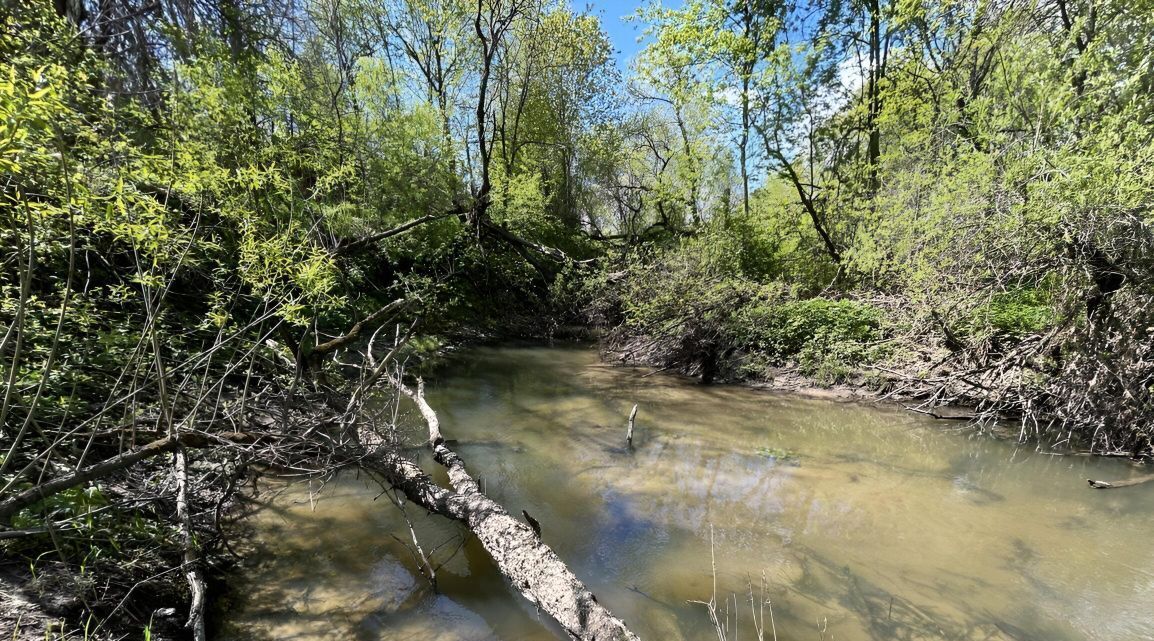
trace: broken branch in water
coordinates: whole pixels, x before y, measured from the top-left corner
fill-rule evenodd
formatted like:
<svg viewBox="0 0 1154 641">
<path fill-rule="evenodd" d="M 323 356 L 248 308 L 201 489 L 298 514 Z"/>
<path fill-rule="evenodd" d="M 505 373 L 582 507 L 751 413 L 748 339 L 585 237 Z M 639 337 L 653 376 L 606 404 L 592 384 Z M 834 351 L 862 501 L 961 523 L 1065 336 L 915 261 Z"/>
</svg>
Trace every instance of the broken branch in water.
<svg viewBox="0 0 1154 641">
<path fill-rule="evenodd" d="M 627 445 L 632 448 L 632 443 L 634 430 L 635 420 L 638 410 L 638 405 L 634 404 L 630 413 L 628 421 L 627 438 Z"/>
<path fill-rule="evenodd" d="M 1119 481 L 1106 481 L 1087 479 L 1089 486 L 1094 489 L 1114 489 L 1142 484 L 1147 482 L 1154 481 L 1154 474 L 1151 474 L 1131 479 Z"/>
</svg>

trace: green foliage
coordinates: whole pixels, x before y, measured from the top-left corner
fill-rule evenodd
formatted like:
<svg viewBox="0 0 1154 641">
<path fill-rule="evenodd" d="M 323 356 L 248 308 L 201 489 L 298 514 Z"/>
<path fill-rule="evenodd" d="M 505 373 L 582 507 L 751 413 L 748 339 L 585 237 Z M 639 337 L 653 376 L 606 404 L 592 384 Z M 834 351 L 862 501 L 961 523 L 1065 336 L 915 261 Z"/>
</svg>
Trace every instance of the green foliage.
<svg viewBox="0 0 1154 641">
<path fill-rule="evenodd" d="M 849 300 L 833 300 L 822 298 L 772 302 L 749 306 L 740 313 L 742 326 L 747 332 L 743 337 L 748 347 L 780 363 L 795 359 L 803 373 L 809 375 L 826 384 L 841 382 L 852 375 L 861 364 L 879 359 L 882 354 L 876 343 L 884 337 L 884 317 L 880 310 L 866 303 Z"/>
<path fill-rule="evenodd" d="M 77 522 L 89 528 L 94 526 L 94 510 L 107 504 L 107 500 L 99 486 L 93 485 L 88 487 L 77 487 L 66 490 L 51 497 L 17 515 L 13 520 L 13 525 L 17 527 L 34 527 L 45 516 L 57 522 L 65 521 Z"/>
<path fill-rule="evenodd" d="M 754 305 L 743 311 L 743 321 L 750 328 L 749 343 L 758 349 L 779 357 L 789 357 L 797 355 L 810 343 L 820 336 L 837 341 L 869 342 L 880 338 L 881 313 L 870 305 L 853 301 L 815 298 L 813 299 Z"/>
<path fill-rule="evenodd" d="M 586 307 L 621 356 L 712 379 L 762 376 L 788 365 L 828 385 L 861 376 L 864 365 L 886 358 L 899 325 L 929 352 L 958 334 L 949 363 L 1003 389 L 980 400 L 1008 413 L 1050 412 L 1103 447 L 1147 450 L 1153 433 L 1150 342 L 1154 243 L 1154 72 L 1147 43 L 1154 28 L 1151 0 L 1067 0 L 1059 17 L 1047 3 L 992 3 L 976 0 L 782 3 L 690 0 L 673 9 L 654 3 L 639 13 L 653 37 L 625 84 L 598 18 L 546 0 L 507 5 L 399 0 L 392 2 L 303 3 L 288 33 L 242 2 L 225 11 L 143 11 L 116 24 L 70 23 L 48 2 L 8 2 L 0 31 L 0 430 L 0 494 L 30 486 L 33 476 L 122 452 L 128 430 L 213 425 L 237 388 L 295 386 L 295 368 L 277 368 L 401 295 L 423 309 L 430 334 L 538 332 Z M 127 526 L 104 509 L 108 485 L 61 492 L 17 516 L 22 527 L 47 519 L 79 524 L 109 540 L 171 536 L 147 514 Z M 443 346 L 433 338 L 413 342 L 409 355 L 424 361 Z M 398 236 L 385 231 L 431 213 L 446 215 Z M 900 300 L 902 317 L 866 302 L 880 296 Z M 959 310 L 947 325 L 916 322 L 944 309 Z M 485 22 L 502 26 L 482 42 L 475 32 Z"/>
<path fill-rule="evenodd" d="M 613 286 L 603 276 L 597 287 L 602 293 L 594 299 L 594 315 L 610 322 L 616 313 L 621 319 L 611 339 L 617 350 L 668 367 L 676 367 L 691 373 L 732 378 L 765 376 L 765 366 L 797 362 L 803 372 L 826 384 L 838 383 L 856 372 L 859 365 L 882 358 L 883 350 L 878 344 L 885 335 L 885 317 L 879 309 L 865 302 L 819 298 L 797 299 L 780 283 L 759 284 L 742 274 L 742 242 L 733 232 L 716 229 L 654 257 L 636 256 L 634 260 L 644 262 L 629 267 Z M 745 366 L 738 366 L 740 355 L 744 355 Z"/>
<path fill-rule="evenodd" d="M 1039 333 L 1051 327 L 1056 320 L 1053 302 L 1048 293 L 1037 289 L 1020 289 L 996 293 L 989 301 L 973 309 L 960 329 L 962 335 L 983 335 L 988 334 L 1010 339 L 1020 339 L 1032 334 Z"/>
<path fill-rule="evenodd" d="M 619 314 L 622 321 L 612 339 L 622 350 L 638 353 L 633 357 L 701 373 L 708 378 L 715 376 L 718 357 L 728 346 L 732 316 L 756 291 L 756 285 L 739 277 L 738 245 L 732 236 L 718 229 L 700 237 L 683 240 L 679 246 L 649 261 L 642 256 L 634 256 L 626 273 L 614 277 L 615 286 L 604 291 L 596 300 L 597 315 L 606 318 Z M 645 345 L 631 345 L 638 340 L 644 341 Z"/>
<path fill-rule="evenodd" d="M 735 237 L 723 232 L 715 230 L 701 236 L 685 240 L 654 263 L 636 266 L 626 282 L 626 289 L 623 296 L 624 312 L 630 321 L 646 327 L 656 326 L 660 332 L 672 331 L 678 325 L 698 323 L 713 323 L 728 317 L 737 306 L 733 304 L 749 295 L 750 283 L 740 278 L 739 260 L 740 250 Z"/>
<path fill-rule="evenodd" d="M 726 223 L 741 243 L 741 270 L 750 277 L 762 282 L 771 281 L 784 281 L 803 294 L 816 294 L 834 281 L 839 268 L 830 259 L 817 234 L 797 206 L 792 185 L 780 179 L 769 181 L 753 193 L 749 218 L 735 213 Z"/>
</svg>

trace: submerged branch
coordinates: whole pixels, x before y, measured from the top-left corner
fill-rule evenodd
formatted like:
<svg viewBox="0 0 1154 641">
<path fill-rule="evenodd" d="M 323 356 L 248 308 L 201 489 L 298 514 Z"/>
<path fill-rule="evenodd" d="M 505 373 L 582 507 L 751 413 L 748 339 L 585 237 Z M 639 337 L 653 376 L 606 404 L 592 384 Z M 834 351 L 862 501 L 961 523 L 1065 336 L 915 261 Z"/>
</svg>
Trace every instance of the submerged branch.
<svg viewBox="0 0 1154 641">
<path fill-rule="evenodd" d="M 1154 481 L 1154 474 L 1152 474 L 1121 481 L 1106 481 L 1087 479 L 1089 486 L 1094 489 L 1113 489 L 1132 486 Z"/>
</svg>

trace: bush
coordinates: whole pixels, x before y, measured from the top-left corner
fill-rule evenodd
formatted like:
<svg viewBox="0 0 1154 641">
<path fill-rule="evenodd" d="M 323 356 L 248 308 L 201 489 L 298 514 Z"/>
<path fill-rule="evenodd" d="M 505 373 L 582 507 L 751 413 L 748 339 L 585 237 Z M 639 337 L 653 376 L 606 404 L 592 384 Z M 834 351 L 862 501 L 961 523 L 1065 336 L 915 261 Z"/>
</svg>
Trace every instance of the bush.
<svg viewBox="0 0 1154 641">
<path fill-rule="evenodd" d="M 880 310 L 866 303 L 849 300 L 834 300 L 819 298 L 755 305 L 742 311 L 741 316 L 747 326 L 749 347 L 783 359 L 799 355 L 816 341 L 829 344 L 848 342 L 865 343 L 880 340 L 883 316 Z"/>
<path fill-rule="evenodd" d="M 684 240 L 676 247 L 654 256 L 633 255 L 626 269 L 606 274 L 593 280 L 602 290 L 592 298 L 591 315 L 614 327 L 607 338 L 607 346 L 626 361 L 643 362 L 702 376 L 706 381 L 718 374 L 726 354 L 732 352 L 734 316 L 749 301 L 757 296 L 758 286 L 741 276 L 739 265 L 740 248 L 733 236 L 723 231 L 712 230 L 698 237 Z"/>
<path fill-rule="evenodd" d="M 1055 320 L 1052 303 L 1048 294 L 1042 290 L 1022 288 L 997 293 L 986 303 L 974 309 L 963 323 L 959 333 L 965 336 L 995 336 L 1013 339 L 1019 339 L 1028 335 L 1041 332 L 1053 324 Z"/>
<path fill-rule="evenodd" d="M 729 233 L 714 230 L 649 259 L 634 255 L 630 268 L 594 279 L 601 291 L 593 297 L 592 314 L 613 327 L 607 345 L 624 360 L 640 362 L 702 376 L 703 380 L 761 377 L 770 366 L 796 362 L 804 373 L 830 385 L 848 378 L 860 364 L 880 357 L 878 342 L 883 336 L 884 313 L 865 302 L 819 298 L 797 300 L 786 286 L 776 283 L 760 284 L 743 276 L 740 266 L 741 244 Z"/>
<path fill-rule="evenodd" d="M 780 365 L 792 360 L 798 363 L 802 372 L 825 384 L 834 384 L 845 380 L 863 363 L 878 359 L 882 354 L 876 344 L 883 336 L 884 314 L 877 307 L 857 301 L 813 298 L 749 306 L 740 314 L 746 339 L 744 350 L 763 353 L 773 362 Z"/>
</svg>

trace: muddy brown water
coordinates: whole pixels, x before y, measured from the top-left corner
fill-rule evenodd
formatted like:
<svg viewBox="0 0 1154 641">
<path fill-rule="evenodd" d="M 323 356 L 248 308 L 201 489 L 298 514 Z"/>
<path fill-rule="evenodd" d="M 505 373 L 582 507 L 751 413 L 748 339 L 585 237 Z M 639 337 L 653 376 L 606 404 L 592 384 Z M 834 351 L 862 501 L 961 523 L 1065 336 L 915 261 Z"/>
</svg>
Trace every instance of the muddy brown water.
<svg viewBox="0 0 1154 641">
<path fill-rule="evenodd" d="M 750 603 L 767 601 L 764 638 L 784 641 L 955 640 L 1154 640 L 1154 484 L 1104 492 L 1087 489 L 1085 478 L 1122 479 L 1148 472 L 1117 461 L 1053 456 L 900 410 L 723 386 L 706 387 L 678 378 L 601 365 L 590 349 L 504 347 L 470 350 L 429 388 L 428 397 L 473 475 L 514 514 L 526 510 L 541 523 L 543 537 L 600 598 L 644 639 L 716 639 L 703 605 L 714 592 L 710 533 L 718 599 L 729 603 L 729 639 L 756 639 Z M 223 619 L 222 639 L 527 640 L 563 638 L 559 630 L 503 582 L 483 550 L 455 524 L 408 506 L 422 543 L 439 564 L 439 593 L 428 589 L 406 544 L 410 533 L 377 484 L 353 472 L 326 483 L 306 482 L 265 485 L 254 521 L 256 553 L 236 579 Z M 626 419 L 633 403 L 640 404 L 634 450 L 624 448 Z M 421 439 L 415 417 L 404 417 L 414 443 Z"/>
</svg>

